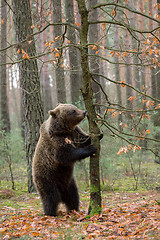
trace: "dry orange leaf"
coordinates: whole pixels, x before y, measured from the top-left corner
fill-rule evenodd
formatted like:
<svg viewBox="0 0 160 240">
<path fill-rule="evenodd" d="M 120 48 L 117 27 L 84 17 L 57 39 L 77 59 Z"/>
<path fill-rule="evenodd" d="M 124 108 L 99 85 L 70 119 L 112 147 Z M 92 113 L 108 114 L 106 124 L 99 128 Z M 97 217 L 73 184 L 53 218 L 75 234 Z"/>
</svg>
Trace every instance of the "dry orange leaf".
<svg viewBox="0 0 160 240">
<path fill-rule="evenodd" d="M 76 23 L 75 21 L 75 25 L 80 27 L 80 23 Z"/>
<path fill-rule="evenodd" d="M 150 44 L 150 40 L 149 39 L 145 39 L 147 40 L 143 43 L 146 44 Z"/>
<path fill-rule="evenodd" d="M 4 24 L 5 19 L 4 17 L 1 21 L 2 24 Z"/>
<path fill-rule="evenodd" d="M 20 53 L 20 49 L 18 49 L 17 52 L 18 55 Z"/>
<path fill-rule="evenodd" d="M 146 106 L 148 109 L 151 104 L 153 106 L 154 105 L 154 101 L 149 100 L 146 102 Z"/>
<path fill-rule="evenodd" d="M 148 129 L 145 131 L 149 134 L 150 134 L 150 130 Z"/>
<path fill-rule="evenodd" d="M 158 104 L 155 109 L 159 109 L 160 108 L 160 104 Z"/>
<path fill-rule="evenodd" d="M 122 83 L 125 83 L 124 79 L 122 82 L 121 80 L 121 87 L 125 87 L 127 86 Z"/>
<path fill-rule="evenodd" d="M 121 147 L 117 153 L 117 155 L 120 155 L 122 152 L 127 153 L 128 151 L 127 146 L 122 146 L 124 147 Z"/>
<path fill-rule="evenodd" d="M 97 46 L 93 46 L 93 48 L 91 49 L 96 50 L 97 48 Z"/>
<path fill-rule="evenodd" d="M 59 57 L 60 56 L 58 52 L 56 52 L 55 57 Z"/>
<path fill-rule="evenodd" d="M 22 53 L 25 54 L 27 53 L 22 49 Z"/>
<path fill-rule="evenodd" d="M 128 55 L 128 53 L 127 52 L 123 52 L 123 57 L 129 56 Z"/>
<path fill-rule="evenodd" d="M 49 42 L 48 41 L 45 45 L 45 46 L 49 46 Z"/>
<path fill-rule="evenodd" d="M 103 31 L 105 29 L 106 25 L 106 23 L 103 23 L 102 25 Z"/>
<path fill-rule="evenodd" d="M 69 144 L 71 144 L 71 140 L 67 138 L 65 138 L 65 142 Z"/>
<path fill-rule="evenodd" d="M 150 56 L 151 54 L 152 56 L 153 51 L 151 48 L 149 51 Z"/>
<path fill-rule="evenodd" d="M 117 153 L 117 155 L 119 155 L 123 152 L 123 148 L 121 147 Z"/>
<path fill-rule="evenodd" d="M 110 14 L 113 16 L 116 14 L 115 10 L 113 9 Z"/>
<path fill-rule="evenodd" d="M 127 99 L 131 102 L 133 101 L 134 98 L 136 100 L 137 99 L 136 96 L 132 96 Z"/>
<path fill-rule="evenodd" d="M 137 150 L 141 150 L 141 147 L 139 145 L 135 145 L 133 148 L 133 152 L 135 152 Z"/>
<path fill-rule="evenodd" d="M 150 119 L 149 115 L 145 114 L 143 116 L 143 120 L 145 118 Z"/>
</svg>

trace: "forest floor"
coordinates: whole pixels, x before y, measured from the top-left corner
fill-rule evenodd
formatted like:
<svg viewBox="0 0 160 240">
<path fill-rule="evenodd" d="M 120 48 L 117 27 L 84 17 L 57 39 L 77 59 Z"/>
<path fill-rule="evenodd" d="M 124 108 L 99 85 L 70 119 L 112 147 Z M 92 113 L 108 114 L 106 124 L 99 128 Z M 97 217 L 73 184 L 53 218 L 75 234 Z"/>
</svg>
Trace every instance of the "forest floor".
<svg viewBox="0 0 160 240">
<path fill-rule="evenodd" d="M 103 193 L 103 202 L 102 206 L 103 210 L 101 215 L 96 215 L 91 217 L 87 215 L 87 211 L 89 200 L 89 193 L 80 193 L 81 203 L 80 212 L 73 212 L 69 214 L 65 213 L 65 207 L 61 205 L 58 217 L 54 217 L 44 216 L 43 213 L 39 197 L 37 194 L 32 194 L 22 193 L 17 196 L 13 191 L 5 189 L 0 189 L 0 239 L 63 239 L 67 240 L 82 239 L 117 239 L 115 240 L 124 239 L 160 239 L 160 192 L 155 191 L 137 192 L 117 193 L 113 192 L 107 193 Z"/>
</svg>

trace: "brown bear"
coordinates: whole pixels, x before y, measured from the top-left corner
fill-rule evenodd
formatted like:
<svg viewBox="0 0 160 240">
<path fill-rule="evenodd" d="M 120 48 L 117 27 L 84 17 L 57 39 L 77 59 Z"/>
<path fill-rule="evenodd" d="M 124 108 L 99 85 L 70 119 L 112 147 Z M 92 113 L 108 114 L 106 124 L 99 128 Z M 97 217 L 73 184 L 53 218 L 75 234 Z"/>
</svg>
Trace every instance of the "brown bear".
<svg viewBox="0 0 160 240">
<path fill-rule="evenodd" d="M 64 203 L 66 206 L 68 211 L 75 209 L 77 212 L 79 209 L 79 196 L 78 191 L 73 175 L 73 171 L 75 162 L 79 161 L 96 153 L 96 148 L 91 144 L 91 140 L 89 136 L 82 131 L 80 127 L 77 126 L 84 118 L 86 114 L 86 111 L 79 110 L 77 107 L 71 104 L 59 104 L 55 109 L 49 111 L 50 117 L 42 125 L 40 129 L 40 137 L 35 151 L 32 170 L 33 176 L 33 180 L 36 188 L 39 193 L 42 202 L 45 215 L 56 216 L 57 214 L 57 209 L 60 202 Z"/>
</svg>

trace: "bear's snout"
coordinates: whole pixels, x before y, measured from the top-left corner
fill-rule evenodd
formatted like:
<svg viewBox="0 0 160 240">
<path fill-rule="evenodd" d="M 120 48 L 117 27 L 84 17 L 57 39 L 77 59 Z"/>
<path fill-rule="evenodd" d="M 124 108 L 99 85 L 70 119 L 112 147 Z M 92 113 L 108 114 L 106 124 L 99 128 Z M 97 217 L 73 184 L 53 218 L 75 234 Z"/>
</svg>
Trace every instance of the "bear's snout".
<svg viewBox="0 0 160 240">
<path fill-rule="evenodd" d="M 86 116 L 87 112 L 88 111 L 83 111 L 84 116 Z"/>
</svg>

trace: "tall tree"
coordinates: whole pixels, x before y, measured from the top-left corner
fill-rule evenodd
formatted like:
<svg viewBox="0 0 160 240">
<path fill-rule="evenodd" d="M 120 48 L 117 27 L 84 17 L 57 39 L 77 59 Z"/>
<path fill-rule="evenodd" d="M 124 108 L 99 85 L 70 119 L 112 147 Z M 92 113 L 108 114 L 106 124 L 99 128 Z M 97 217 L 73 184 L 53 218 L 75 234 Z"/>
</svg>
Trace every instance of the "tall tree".
<svg viewBox="0 0 160 240">
<path fill-rule="evenodd" d="M 100 155 L 100 150 L 99 129 L 97 123 L 95 120 L 96 118 L 96 114 L 95 107 L 93 103 L 93 92 L 90 73 L 88 55 L 88 45 L 87 47 L 88 42 L 87 37 L 88 39 L 88 26 L 89 28 L 88 19 L 88 11 L 86 7 L 85 0 L 77 0 L 78 4 L 79 11 L 81 16 L 81 26 L 80 39 L 81 51 L 80 49 L 81 57 L 82 79 L 82 93 L 86 108 L 86 109 L 88 113 L 89 129 L 91 135 L 92 143 L 96 146 L 97 150 L 96 154 L 90 158 L 90 182 L 91 184 L 90 197 L 89 214 L 101 213 L 101 202 L 100 181 L 99 161 Z"/>
<path fill-rule="evenodd" d="M 133 80 L 135 83 L 135 85 L 137 89 L 140 89 L 140 79 L 139 70 L 137 66 L 139 62 L 138 55 L 135 53 L 133 56 L 133 63 L 134 65 L 133 70 L 133 74 L 134 78 Z M 138 40 L 137 42 L 138 36 L 136 34 L 132 36 L 131 37 L 132 48 L 133 50 L 138 48 Z M 132 11 L 131 13 L 130 11 L 130 18 L 131 26 L 136 27 L 136 21 L 135 16 Z M 136 7 L 137 3 L 135 0 L 131 0 L 131 8 L 134 9 Z M 138 94 L 136 91 L 136 95 L 138 98 Z"/>
<path fill-rule="evenodd" d="M 78 100 L 80 96 L 80 89 L 81 83 L 79 67 L 80 63 L 79 62 L 79 54 L 78 50 L 74 47 L 70 47 L 69 50 L 69 56 L 70 68 L 71 68 L 70 72 L 70 76 L 71 94 L 71 99 L 73 104 L 75 104 Z M 65 0 L 65 6 L 66 18 L 66 22 L 72 23 L 73 24 L 75 23 L 74 14 L 73 0 Z M 76 44 L 76 33 L 74 28 L 69 26 L 68 27 L 67 31 L 67 35 L 68 41 L 72 44 Z"/>
<path fill-rule="evenodd" d="M 158 67 L 157 72 L 157 98 L 160 99 L 160 67 Z M 158 19 L 160 19 L 160 0 L 157 0 L 158 10 Z M 159 127 L 160 125 L 160 110 L 159 112 Z M 160 36 L 160 29 L 157 31 L 159 31 L 158 33 Z M 159 42 L 158 49 L 160 47 L 160 43 Z M 159 60 L 160 63 L 160 56 L 158 60 Z M 160 27 L 160 24 L 159 25 Z"/>
<path fill-rule="evenodd" d="M 125 60 L 127 64 L 125 67 L 125 76 L 126 82 L 130 85 L 132 85 L 132 74 L 131 61 L 131 57 L 126 54 L 125 59 Z M 131 88 L 129 87 L 127 87 L 126 90 L 126 104 L 128 108 L 132 108 L 132 104 L 130 100 L 129 102 L 129 98 L 134 95 L 133 94 L 133 93 Z M 130 43 L 130 36 L 127 29 L 126 31 L 125 29 L 125 36 L 124 40 L 126 44 L 126 48 L 129 49 Z"/>
<path fill-rule="evenodd" d="M 63 42 L 62 34 L 63 36 L 63 31 L 61 23 L 62 23 L 62 14 L 61 9 L 62 11 L 61 1 L 59 0 L 52 0 L 53 8 L 53 22 L 55 23 L 59 23 L 59 25 L 58 26 L 54 26 L 54 37 L 56 38 L 55 47 L 58 47 L 61 43 L 62 40 Z M 57 65 L 55 65 L 56 86 L 57 88 L 57 101 L 63 103 L 67 102 L 66 101 L 66 93 L 65 82 L 64 69 L 62 66 L 61 60 L 60 62 L 59 60 Z M 63 59 L 62 57 L 61 55 L 61 59 Z"/>
<path fill-rule="evenodd" d="M 118 81 L 116 82 L 121 81 L 120 78 L 120 74 L 119 59 L 117 55 L 115 55 L 115 80 Z M 119 39 L 119 35 L 118 26 L 115 26 L 114 38 L 115 48 L 118 49 L 119 47 L 118 43 Z M 120 106 L 122 106 L 122 98 L 121 89 L 118 84 L 117 86 L 116 84 L 117 97 L 117 101 Z M 122 115 L 122 114 L 119 114 L 118 117 L 118 126 L 121 131 Z"/>
<path fill-rule="evenodd" d="M 158 140 L 160 140 L 160 111 L 157 111 L 153 116 L 154 127 L 155 125 L 157 128 L 156 135 L 155 133 L 155 138 Z M 156 85 L 157 89 L 154 88 L 152 92 L 155 90 L 156 90 L 156 98 L 160 100 L 160 68 L 158 65 L 156 69 L 157 70 L 156 77 L 157 78 L 153 80 L 156 80 Z M 160 156 L 160 143 L 158 142 L 155 147 L 156 149 L 157 154 Z M 158 20 L 160 17 L 160 0 L 157 0 L 158 10 Z M 160 158 L 159 156 L 157 160 L 156 158 L 156 162 L 160 164 Z M 159 50 L 160 44 L 160 42 L 157 47 Z M 160 57 L 158 57 L 159 63 L 160 61 Z M 159 31 L 158 33 L 160 36 L 160 30 L 157 31 Z M 153 87 L 154 82 L 152 81 L 153 82 L 152 85 Z M 156 71 L 152 72 L 155 73 L 155 72 Z M 160 24 L 159 25 L 160 27 Z"/>
<path fill-rule="evenodd" d="M 1 49 L 4 49 L 0 57 L 1 67 L 0 77 L 1 81 L 0 83 L 1 87 L 1 115 L 2 125 L 2 129 L 6 131 L 6 132 L 10 132 L 10 128 L 9 109 L 8 105 L 7 88 L 7 82 L 6 65 L 6 53 L 7 51 L 5 49 L 7 46 L 7 6 L 6 1 L 2 0 L 1 1 Z"/>
<path fill-rule="evenodd" d="M 90 25 L 89 30 L 89 39 L 90 43 L 98 43 L 99 37 L 99 31 L 98 24 L 92 24 L 94 25 Z M 90 62 L 89 60 L 90 68 L 91 72 L 100 74 L 100 69 L 99 71 L 100 65 L 98 57 L 97 59 L 90 57 Z M 97 85 L 94 81 L 93 84 L 93 88 L 95 96 L 96 101 L 99 105 L 101 102 L 101 97 L 99 85 Z M 98 19 L 98 9 L 93 9 L 95 10 L 90 11 L 89 18 L 90 21 L 97 21 Z M 96 0 L 89 0 L 88 3 L 90 9 L 97 4 L 98 4 L 98 1 Z M 91 54 L 95 54 L 95 48 L 89 50 L 90 55 Z M 99 82 L 100 82 L 100 78 L 97 74 L 97 76 L 94 76 L 95 80 Z M 97 111 L 100 112 L 100 108 L 98 108 Z"/>
<path fill-rule="evenodd" d="M 22 104 L 22 112 L 24 121 L 25 129 L 25 145 L 27 165 L 28 181 L 28 191 L 31 192 L 34 190 L 34 187 L 32 179 L 32 160 L 36 144 L 38 140 L 39 136 L 39 129 L 41 124 L 43 120 L 43 112 L 40 89 L 40 80 L 39 78 L 37 60 L 34 58 L 30 59 L 31 56 L 36 56 L 36 51 L 34 38 L 32 37 L 33 31 L 31 27 L 32 25 L 32 21 L 30 4 L 30 0 L 22 1 L 12 0 L 14 14 L 13 12 L 14 23 L 16 32 L 17 47 L 18 46 L 17 52 L 19 57 L 19 67 L 20 81 Z"/>
</svg>

